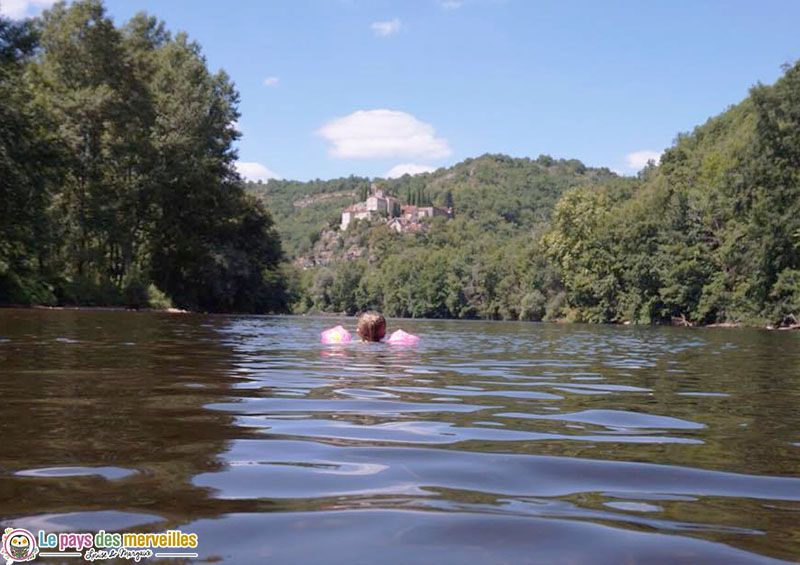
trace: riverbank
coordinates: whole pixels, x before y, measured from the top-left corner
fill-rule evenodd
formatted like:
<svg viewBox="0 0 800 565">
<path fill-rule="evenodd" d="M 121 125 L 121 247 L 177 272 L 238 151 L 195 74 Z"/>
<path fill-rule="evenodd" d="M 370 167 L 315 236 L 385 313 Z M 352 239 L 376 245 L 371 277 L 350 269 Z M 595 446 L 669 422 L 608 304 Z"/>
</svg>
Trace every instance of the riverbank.
<svg viewBox="0 0 800 565">
<path fill-rule="evenodd" d="M 188 314 L 193 312 L 183 309 L 171 307 L 161 308 L 152 307 L 138 308 L 129 308 L 117 306 L 56 306 L 0 304 L 0 309 L 30 309 L 37 310 L 90 311 L 132 312 L 156 312 L 176 314 Z"/>
<path fill-rule="evenodd" d="M 636 324 L 629 321 L 604 323 L 578 322 L 564 318 L 560 318 L 552 320 L 514 320 L 471 318 L 418 318 L 398 316 L 386 316 L 398 320 L 436 320 L 459 321 L 501 321 L 527 323 L 558 324 L 569 325 L 574 324 L 634 326 L 669 327 L 704 328 L 751 329 L 782 330 L 800 330 L 800 323 L 783 326 L 777 326 L 773 324 L 750 324 L 739 322 L 724 322 L 708 324 L 699 324 L 680 319 L 675 319 L 670 322 L 646 324 Z M 292 316 L 310 317 L 353 318 L 358 317 L 359 314 L 349 314 L 345 312 L 316 312 L 292 313 L 285 315 Z"/>
<path fill-rule="evenodd" d="M 206 312 L 197 312 L 173 307 L 159 308 L 154 307 L 132 308 L 117 306 L 60 306 L 0 304 L 0 309 L 30 309 L 76 311 L 144 312 L 155 312 L 175 314 L 206 314 Z M 777 326 L 773 324 L 749 324 L 738 322 L 726 322 L 707 324 L 692 323 L 683 319 L 676 319 L 669 323 L 657 324 L 646 324 L 650 326 L 665 326 L 693 328 L 759 329 L 783 331 L 795 331 L 800 330 L 800 323 L 781 326 Z M 391 318 L 401 320 L 501 321 L 513 321 L 552 324 L 572 324 L 577 323 L 564 318 L 549 321 L 509 320 L 466 319 L 452 318 L 418 318 L 391 316 Z M 266 313 L 262 315 L 280 315 L 304 317 L 328 317 L 332 318 L 347 317 L 356 318 L 358 314 L 322 312 L 310 312 L 302 314 L 282 313 Z M 594 324 L 590 322 L 579 322 L 591 325 L 618 325 L 625 326 L 640 325 L 628 321 L 604 324 Z M 240 314 L 237 312 L 226 312 L 222 314 Z"/>
</svg>

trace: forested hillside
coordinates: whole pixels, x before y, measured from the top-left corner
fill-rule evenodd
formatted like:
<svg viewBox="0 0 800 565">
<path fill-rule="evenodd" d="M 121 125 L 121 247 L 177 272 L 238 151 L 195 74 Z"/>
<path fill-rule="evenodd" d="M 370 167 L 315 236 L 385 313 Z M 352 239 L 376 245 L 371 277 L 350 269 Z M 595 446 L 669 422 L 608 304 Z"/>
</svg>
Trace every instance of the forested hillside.
<svg viewBox="0 0 800 565">
<path fill-rule="evenodd" d="M 558 160 L 542 155 L 538 159 L 514 158 L 503 155 L 484 155 L 435 172 L 392 179 L 375 179 L 377 185 L 406 203 L 419 199 L 441 206 L 455 205 L 457 214 L 489 225 L 495 222 L 507 223 L 512 229 L 530 227 L 548 219 L 553 206 L 563 192 L 572 187 L 606 183 L 619 178 L 607 169 L 591 169 L 576 160 Z M 266 183 L 249 183 L 247 188 L 264 202 L 273 213 L 288 256 L 295 257 L 307 254 L 322 230 L 339 224 L 341 211 L 348 205 L 366 199 L 371 180 L 360 176 L 339 179 L 307 182 L 271 180 Z"/>
<path fill-rule="evenodd" d="M 577 190 L 566 194 L 555 209 L 552 231 L 543 239 L 545 251 L 561 273 L 569 303 L 578 319 L 601 322 L 612 321 L 656 322 L 671 320 L 693 323 L 797 324 L 800 310 L 800 65 L 793 65 L 774 86 L 756 85 L 747 99 L 686 135 L 681 135 L 662 158 L 660 166 L 646 169 L 642 186 L 630 199 L 603 189 Z"/>
<path fill-rule="evenodd" d="M 224 72 L 210 73 L 199 47 L 184 34 L 171 35 L 158 20 L 140 13 L 120 29 L 107 17 L 101 1 L 89 0 L 70 4 L 58 3 L 36 20 L 13 22 L 0 18 L 0 303 L 140 306 L 169 304 L 198 310 L 263 312 L 284 308 L 285 300 L 278 268 L 282 250 L 270 216 L 261 204 L 246 194 L 234 169 L 238 94 Z"/>
<path fill-rule="evenodd" d="M 454 220 L 434 219 L 428 229 L 420 233 L 394 233 L 383 224 L 371 225 L 359 221 L 343 235 L 337 232 L 342 208 L 365 198 L 369 180 L 356 178 L 306 183 L 276 181 L 248 186 L 275 210 L 277 225 L 291 255 L 302 256 L 323 244 L 337 253 L 332 264 L 311 269 L 294 269 L 293 293 L 295 311 L 354 312 L 375 307 L 393 316 L 526 319 L 533 320 L 561 317 L 565 300 L 558 275 L 539 249 L 539 236 L 547 227 L 551 212 L 562 193 L 577 187 L 607 186 L 615 193 L 630 194 L 638 181 L 619 177 L 607 169 L 588 168 L 576 160 L 559 160 L 543 155 L 537 159 L 513 158 L 503 155 L 484 155 L 435 172 L 389 180 L 377 179 L 375 184 L 404 201 L 422 201 L 454 208 Z"/>
<path fill-rule="evenodd" d="M 287 257 L 292 258 L 308 253 L 313 243 L 317 241 L 322 230 L 339 223 L 341 211 L 350 204 L 356 201 L 370 187 L 370 180 L 361 176 L 334 180 L 305 182 L 284 180 L 271 180 L 266 183 L 247 183 L 247 190 L 264 203 L 274 216 Z"/>
<path fill-rule="evenodd" d="M 562 319 L 585 322 L 786 325 L 798 324 L 800 308 L 800 65 L 795 65 L 773 86 L 756 85 L 748 98 L 688 134 L 679 134 L 658 165 L 650 165 L 636 178 L 620 178 L 605 169 L 589 169 L 577 161 L 555 160 L 545 156 L 532 160 L 488 154 L 433 173 L 376 182 L 401 199 L 418 193 L 435 204 L 453 203 L 455 220 L 438 219 L 422 234 L 395 234 L 382 225 L 357 224 L 345 234 L 336 233 L 340 211 L 349 203 L 363 199 L 367 178 L 308 183 L 273 181 L 249 187 L 277 210 L 278 225 L 294 256 L 307 254 L 322 243 L 339 252 L 332 264 L 293 272 L 292 290 L 295 311 L 353 312 L 374 307 L 394 316 L 467 317 L 515 319 Z M 328 229 L 323 242 L 318 242 L 322 230 Z"/>
</svg>

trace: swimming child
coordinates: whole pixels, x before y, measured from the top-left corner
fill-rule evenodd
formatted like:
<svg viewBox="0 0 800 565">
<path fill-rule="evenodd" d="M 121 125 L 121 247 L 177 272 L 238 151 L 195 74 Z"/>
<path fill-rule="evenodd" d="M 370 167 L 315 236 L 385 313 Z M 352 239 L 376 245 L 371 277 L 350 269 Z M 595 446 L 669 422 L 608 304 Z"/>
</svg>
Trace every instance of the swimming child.
<svg viewBox="0 0 800 565">
<path fill-rule="evenodd" d="M 362 342 L 379 342 L 386 336 L 386 320 L 384 316 L 378 312 L 374 311 L 369 311 L 364 313 L 359 317 L 357 329 L 357 333 Z M 350 334 L 346 329 L 341 326 L 337 326 L 324 331 L 320 334 L 322 342 L 327 344 L 348 342 L 352 339 Z M 413 335 L 406 332 L 401 329 L 398 329 L 390 335 L 386 342 L 395 345 L 411 345 L 416 344 L 419 340 L 418 336 Z"/>
<path fill-rule="evenodd" d="M 369 311 L 362 314 L 359 318 L 357 332 L 362 341 L 367 342 L 378 342 L 386 335 L 386 318 L 381 314 L 374 311 Z"/>
</svg>

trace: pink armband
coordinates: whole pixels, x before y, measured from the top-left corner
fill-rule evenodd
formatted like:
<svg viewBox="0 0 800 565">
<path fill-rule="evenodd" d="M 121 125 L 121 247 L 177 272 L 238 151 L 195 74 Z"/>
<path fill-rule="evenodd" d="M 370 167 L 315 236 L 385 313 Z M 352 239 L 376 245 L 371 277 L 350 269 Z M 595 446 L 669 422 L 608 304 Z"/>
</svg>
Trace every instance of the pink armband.
<svg viewBox="0 0 800 565">
<path fill-rule="evenodd" d="M 342 326 L 341 325 L 325 330 L 320 334 L 321 342 L 326 344 L 337 343 L 342 343 L 351 341 L 351 334 Z"/>
<path fill-rule="evenodd" d="M 401 329 L 399 329 L 392 333 L 386 342 L 391 344 L 398 345 L 414 345 L 419 341 L 419 337 L 415 335 L 407 333 Z"/>
</svg>

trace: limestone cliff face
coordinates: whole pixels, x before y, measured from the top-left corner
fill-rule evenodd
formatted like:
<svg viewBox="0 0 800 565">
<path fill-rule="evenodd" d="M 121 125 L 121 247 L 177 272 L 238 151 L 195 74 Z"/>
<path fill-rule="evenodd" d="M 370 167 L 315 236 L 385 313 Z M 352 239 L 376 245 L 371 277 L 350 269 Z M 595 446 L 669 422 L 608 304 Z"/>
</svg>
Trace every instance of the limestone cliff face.
<svg viewBox="0 0 800 565">
<path fill-rule="evenodd" d="M 295 259 L 294 264 L 304 269 L 319 266 L 325 266 L 348 260 L 366 259 L 370 264 L 375 264 L 381 259 L 382 251 L 390 241 L 415 236 L 426 232 L 432 228 L 433 223 L 425 220 L 416 224 L 416 229 L 407 231 L 399 230 L 392 222 L 397 222 L 397 218 L 377 218 L 372 220 L 359 220 L 350 225 L 345 231 L 340 228 L 323 230 L 309 252 Z"/>
<path fill-rule="evenodd" d="M 344 260 L 367 258 L 371 264 L 377 262 L 377 255 L 370 253 L 368 238 L 364 237 L 363 229 L 358 234 L 355 230 L 347 231 L 329 229 L 322 232 L 320 237 L 309 253 L 296 259 L 294 263 L 302 268 L 309 268 L 317 266 L 326 266 Z"/>
</svg>

